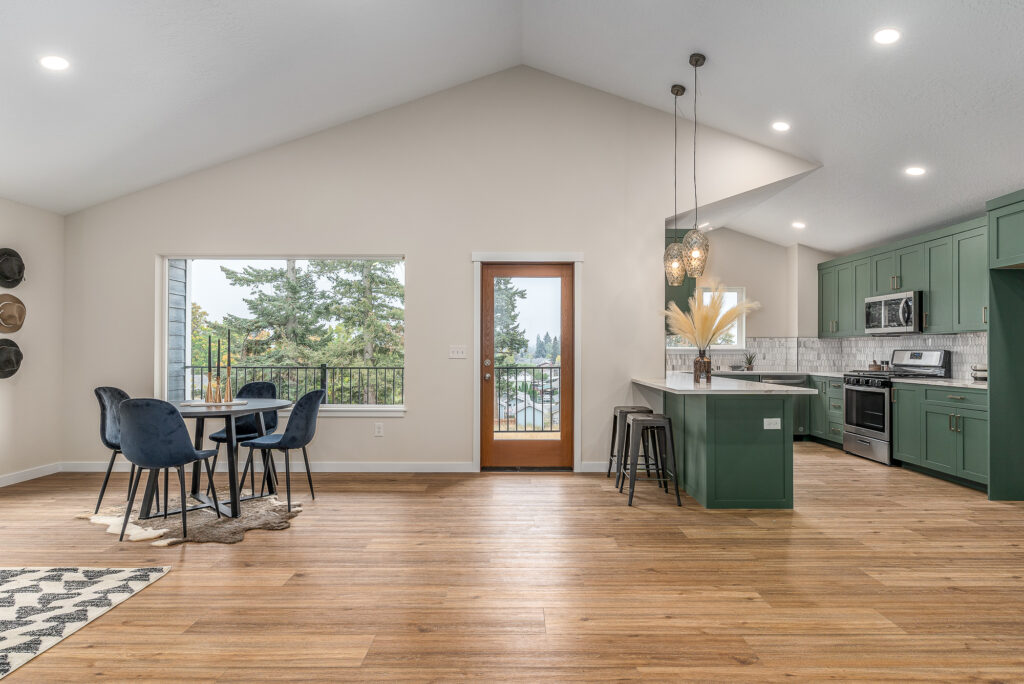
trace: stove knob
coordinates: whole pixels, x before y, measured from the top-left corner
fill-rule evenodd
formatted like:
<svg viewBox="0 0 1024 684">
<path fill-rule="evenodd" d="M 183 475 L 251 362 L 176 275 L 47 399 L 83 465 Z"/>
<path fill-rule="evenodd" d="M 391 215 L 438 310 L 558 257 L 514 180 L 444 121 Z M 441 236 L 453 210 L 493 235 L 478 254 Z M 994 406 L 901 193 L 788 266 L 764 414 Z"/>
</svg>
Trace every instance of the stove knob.
<svg viewBox="0 0 1024 684">
<path fill-rule="evenodd" d="M 874 387 L 879 388 L 877 387 L 882 387 L 883 383 L 881 379 L 876 379 L 871 381 L 871 385 Z"/>
</svg>

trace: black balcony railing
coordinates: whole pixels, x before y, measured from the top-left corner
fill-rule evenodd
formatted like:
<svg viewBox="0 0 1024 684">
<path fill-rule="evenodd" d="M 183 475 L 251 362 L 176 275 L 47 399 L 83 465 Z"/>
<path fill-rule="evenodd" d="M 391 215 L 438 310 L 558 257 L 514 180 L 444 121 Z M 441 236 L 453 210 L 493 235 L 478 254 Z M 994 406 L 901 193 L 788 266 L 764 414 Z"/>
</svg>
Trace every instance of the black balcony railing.
<svg viewBox="0 0 1024 684">
<path fill-rule="evenodd" d="M 495 404 L 494 419 L 496 432 L 502 433 L 529 432 L 560 432 L 560 366 L 495 366 L 494 370 Z"/>
<path fill-rule="evenodd" d="M 237 392 L 245 383 L 257 381 L 272 381 L 277 387 L 278 397 L 294 401 L 309 391 L 323 388 L 327 393 L 326 404 L 355 405 L 402 405 L 404 401 L 404 367 L 339 367 L 323 365 L 310 366 L 282 365 L 278 366 L 232 366 L 230 370 L 232 391 Z M 208 365 L 196 366 L 185 366 L 187 396 L 196 400 L 204 398 L 207 384 Z M 227 369 L 222 367 L 221 372 L 222 382 L 227 376 Z M 218 373 L 215 366 L 212 374 Z"/>
</svg>

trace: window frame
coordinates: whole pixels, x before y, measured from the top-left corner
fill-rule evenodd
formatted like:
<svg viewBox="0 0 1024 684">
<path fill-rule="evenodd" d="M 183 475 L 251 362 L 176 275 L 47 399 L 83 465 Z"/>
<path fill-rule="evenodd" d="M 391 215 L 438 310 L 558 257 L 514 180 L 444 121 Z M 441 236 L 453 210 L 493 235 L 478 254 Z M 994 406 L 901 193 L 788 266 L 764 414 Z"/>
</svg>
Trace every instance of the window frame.
<svg viewBox="0 0 1024 684">
<path fill-rule="evenodd" d="M 350 260 L 401 261 L 408 266 L 408 257 L 404 254 L 280 254 L 199 253 L 189 252 L 160 254 L 156 258 L 157 301 L 155 326 L 158 344 L 155 355 L 154 382 L 154 396 L 167 400 L 168 391 L 169 331 L 169 261 L 182 259 L 188 261 L 190 271 L 193 260 L 221 261 L 274 260 Z M 408 365 L 403 361 L 403 404 L 323 404 L 320 409 L 320 416 L 327 418 L 347 417 L 352 418 L 404 418 L 407 411 L 406 394 L 408 386 L 406 382 Z M 192 279 L 188 279 L 188 303 L 192 304 L 191 294 Z M 290 414 L 291 408 L 280 410 L 281 416 L 286 419 Z M 186 339 L 190 342 L 190 319 L 186 331 Z M 403 310 L 408 297 L 403 296 Z M 407 286 L 407 281 L 403 277 L 403 286 Z"/>
<path fill-rule="evenodd" d="M 713 351 L 742 352 L 746 351 L 746 313 L 744 313 L 736 320 L 736 345 L 727 345 L 713 344 L 708 348 Z M 696 351 L 696 347 L 689 345 L 673 345 L 666 342 L 666 351 L 683 353 Z M 723 290 L 728 293 L 737 293 L 737 302 L 742 301 L 746 298 L 746 288 L 741 286 L 734 287 L 722 286 Z M 695 295 L 703 298 L 705 293 L 712 292 L 714 288 L 704 286 L 696 288 Z M 668 333 L 667 338 L 677 337 Z"/>
</svg>

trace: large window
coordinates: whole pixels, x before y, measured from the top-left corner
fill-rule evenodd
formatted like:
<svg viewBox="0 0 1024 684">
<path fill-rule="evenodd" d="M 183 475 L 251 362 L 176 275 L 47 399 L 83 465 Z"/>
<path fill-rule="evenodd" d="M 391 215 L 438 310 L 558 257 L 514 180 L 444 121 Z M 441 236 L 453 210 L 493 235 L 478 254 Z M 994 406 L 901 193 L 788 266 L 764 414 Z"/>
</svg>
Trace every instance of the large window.
<svg viewBox="0 0 1024 684">
<path fill-rule="evenodd" d="M 181 398 L 203 398 L 210 373 L 217 374 L 218 360 L 223 378 L 230 358 L 231 385 L 235 391 L 250 381 L 268 381 L 276 383 L 279 397 L 293 399 L 319 387 L 327 391 L 327 404 L 354 406 L 402 406 L 404 402 L 404 260 L 392 259 L 198 259 L 169 261 L 169 289 L 168 396 L 173 400 L 176 386 L 182 385 Z M 176 301 L 184 303 L 183 360 L 179 384 L 174 363 Z M 175 300 L 174 289 L 184 289 L 184 297 Z M 185 287 L 175 286 L 176 276 L 185 281 Z M 230 357 L 227 347 L 230 332 Z"/>
<path fill-rule="evenodd" d="M 736 322 L 724 330 L 717 340 L 712 344 L 711 349 L 716 350 L 731 350 L 735 351 L 745 349 L 745 314 L 739 317 Z M 727 288 L 725 290 L 724 304 L 725 308 L 733 307 L 745 298 L 745 288 L 741 287 Z M 677 335 L 668 334 L 666 338 L 666 345 L 669 349 L 690 350 L 694 348 L 692 344 L 683 340 Z M 708 303 L 712 295 L 712 289 L 705 287 L 700 287 L 695 295 L 701 297 L 704 303 Z"/>
</svg>

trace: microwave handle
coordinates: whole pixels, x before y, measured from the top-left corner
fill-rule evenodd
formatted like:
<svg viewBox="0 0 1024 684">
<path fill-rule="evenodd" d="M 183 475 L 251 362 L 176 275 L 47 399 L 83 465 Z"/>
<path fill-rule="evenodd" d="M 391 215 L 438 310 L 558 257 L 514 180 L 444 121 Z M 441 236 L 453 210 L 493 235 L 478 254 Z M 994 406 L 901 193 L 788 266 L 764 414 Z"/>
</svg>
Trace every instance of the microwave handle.
<svg viewBox="0 0 1024 684">
<path fill-rule="evenodd" d="M 912 298 L 908 297 L 901 300 L 899 307 L 900 319 L 903 326 L 910 326 L 913 321 Z"/>
</svg>

